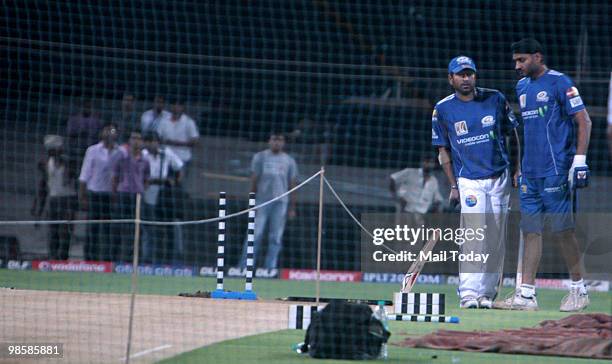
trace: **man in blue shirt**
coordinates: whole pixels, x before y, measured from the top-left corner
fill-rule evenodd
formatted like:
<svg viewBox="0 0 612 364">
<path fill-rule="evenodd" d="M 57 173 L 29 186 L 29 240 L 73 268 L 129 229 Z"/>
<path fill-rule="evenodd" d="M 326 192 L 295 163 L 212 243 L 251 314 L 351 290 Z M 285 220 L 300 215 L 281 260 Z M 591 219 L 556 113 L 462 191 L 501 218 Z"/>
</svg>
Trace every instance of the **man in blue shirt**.
<svg viewBox="0 0 612 364">
<path fill-rule="evenodd" d="M 505 136 L 514 133 L 518 142 L 518 137 L 515 131 L 517 121 L 503 94 L 497 90 L 476 88 L 476 66 L 469 57 L 460 56 L 451 60 L 448 69 L 448 79 L 455 92 L 437 103 L 432 114 L 432 144 L 438 148 L 440 162 L 451 186 L 450 201 L 461 203 L 461 228 L 485 229 L 484 240 L 471 239 L 462 244 L 461 248 L 464 253 L 473 252 L 491 255 L 488 264 L 459 262 L 459 292 L 462 308 L 491 308 L 492 300 L 497 294 L 496 289 L 499 282 L 505 247 L 505 225 L 509 199 L 509 161 Z"/>
<path fill-rule="evenodd" d="M 591 121 L 577 89 L 569 77 L 559 72 L 546 68 L 541 44 L 533 39 L 527 38 L 513 44 L 512 48 L 516 71 L 523 77 L 515 86 L 524 124 L 524 142 L 525 148 L 520 186 L 521 214 L 521 227 L 525 244 L 524 249 L 522 283 L 514 296 L 500 303 L 500 308 L 527 310 L 538 310 L 535 294 L 535 278 L 542 252 L 542 231 L 543 217 L 550 221 L 550 227 L 560 245 L 572 279 L 570 292 L 562 301 L 560 310 L 566 312 L 583 310 L 590 303 L 583 280 L 584 272 L 581 261 L 581 256 L 575 234 L 571 208 L 570 193 L 573 189 L 584 187 L 588 184 L 588 170 L 586 160 L 591 128 Z"/>
</svg>

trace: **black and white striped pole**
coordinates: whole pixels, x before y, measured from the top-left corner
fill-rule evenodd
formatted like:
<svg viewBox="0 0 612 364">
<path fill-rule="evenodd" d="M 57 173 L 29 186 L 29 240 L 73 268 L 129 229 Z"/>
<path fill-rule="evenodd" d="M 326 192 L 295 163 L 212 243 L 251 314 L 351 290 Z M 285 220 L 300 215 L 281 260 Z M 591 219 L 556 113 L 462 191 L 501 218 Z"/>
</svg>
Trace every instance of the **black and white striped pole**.
<svg viewBox="0 0 612 364">
<path fill-rule="evenodd" d="M 246 258 L 246 269 L 245 290 L 239 299 L 254 300 L 256 299 L 256 295 L 253 291 L 253 282 L 254 260 L 254 249 L 255 227 L 255 222 L 256 210 L 250 210 L 248 213 L 247 245 Z M 249 201 L 248 205 L 250 209 L 254 208 L 256 204 L 256 196 L 254 192 L 249 192 Z"/>
<path fill-rule="evenodd" d="M 225 247 L 225 238 L 226 232 L 225 220 L 220 220 L 218 223 L 217 254 L 217 262 L 216 285 L 216 290 L 212 292 L 211 297 L 216 298 L 225 298 L 224 285 L 224 269 Z M 222 218 L 226 216 L 226 192 L 220 192 L 218 207 L 218 217 Z"/>
</svg>

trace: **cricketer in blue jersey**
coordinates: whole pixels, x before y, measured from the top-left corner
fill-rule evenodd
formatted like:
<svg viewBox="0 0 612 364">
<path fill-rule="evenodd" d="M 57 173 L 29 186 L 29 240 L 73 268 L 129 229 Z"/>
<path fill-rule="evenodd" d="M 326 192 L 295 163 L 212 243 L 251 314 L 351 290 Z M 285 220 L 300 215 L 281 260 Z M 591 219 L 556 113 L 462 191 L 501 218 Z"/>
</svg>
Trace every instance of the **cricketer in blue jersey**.
<svg viewBox="0 0 612 364">
<path fill-rule="evenodd" d="M 524 243 L 522 283 L 515 296 L 502 303 L 500 308 L 531 310 L 538 309 L 535 294 L 535 278 L 542 252 L 542 226 L 544 221 L 550 221 L 550 229 L 555 234 L 554 240 L 559 243 L 568 267 L 572 281 L 569 294 L 562 300 L 560 311 L 580 311 L 590 303 L 583 280 L 584 272 L 581 261 L 581 253 L 575 236 L 571 204 L 571 190 L 588 186 L 588 168 L 586 164 L 586 154 L 590 138 L 591 122 L 578 90 L 570 78 L 559 72 L 546 68 L 541 44 L 534 39 L 528 38 L 512 44 L 516 71 L 523 77 L 515 86 L 524 125 L 524 152 L 520 185 L 521 225 Z"/>
<path fill-rule="evenodd" d="M 451 186 L 450 200 L 459 200 L 461 204 L 461 227 L 466 228 L 486 228 L 484 241 L 469 241 L 460 246 L 464 253 L 472 252 L 491 255 L 487 264 L 459 263 L 460 281 L 458 290 L 462 308 L 491 308 L 492 300 L 497 294 L 497 284 L 501 278 L 499 268 L 503 263 L 505 244 L 505 226 L 510 192 L 509 183 L 509 159 L 505 137 L 513 132 L 517 126 L 517 121 L 503 94 L 496 90 L 475 87 L 476 81 L 476 67 L 473 61 L 464 55 L 451 60 L 448 70 L 448 79 L 455 92 L 437 103 L 432 114 L 432 145 L 438 147 L 440 161 Z"/>
</svg>

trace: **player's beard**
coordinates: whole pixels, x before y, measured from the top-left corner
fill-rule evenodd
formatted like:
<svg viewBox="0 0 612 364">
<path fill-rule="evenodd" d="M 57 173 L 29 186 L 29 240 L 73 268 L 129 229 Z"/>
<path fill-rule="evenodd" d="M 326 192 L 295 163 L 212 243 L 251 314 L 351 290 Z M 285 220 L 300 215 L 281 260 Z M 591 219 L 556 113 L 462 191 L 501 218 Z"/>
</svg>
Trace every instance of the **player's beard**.
<svg viewBox="0 0 612 364">
<path fill-rule="evenodd" d="M 455 90 L 458 92 L 462 95 L 467 96 L 474 93 L 475 86 L 473 84 L 469 83 L 463 83 Z"/>
</svg>

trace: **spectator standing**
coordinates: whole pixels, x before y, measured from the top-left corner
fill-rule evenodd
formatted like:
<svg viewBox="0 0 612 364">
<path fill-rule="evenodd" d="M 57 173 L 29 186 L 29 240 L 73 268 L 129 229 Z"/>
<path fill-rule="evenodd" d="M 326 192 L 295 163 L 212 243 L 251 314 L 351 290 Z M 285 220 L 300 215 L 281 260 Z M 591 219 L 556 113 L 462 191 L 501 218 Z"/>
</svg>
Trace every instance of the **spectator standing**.
<svg viewBox="0 0 612 364">
<path fill-rule="evenodd" d="M 129 140 L 128 145 L 120 148 L 120 153 L 115 156 L 112 162 L 112 184 L 113 200 L 114 204 L 113 209 L 115 219 L 135 219 L 136 195 L 144 193 L 150 173 L 149 164 L 148 160 L 144 156 L 142 138 L 140 131 L 132 131 Z M 134 224 L 116 224 L 116 235 L 113 241 L 119 242 L 119 246 L 115 246 L 111 247 L 111 256 L 114 261 L 129 261 L 132 259 L 134 232 Z"/>
<path fill-rule="evenodd" d="M 172 102 L 172 113 L 170 117 L 162 120 L 159 131 L 162 143 L 165 145 L 180 158 L 183 163 L 183 167 L 181 171 L 182 177 L 182 185 L 173 187 L 172 201 L 166 201 L 171 203 L 165 205 L 165 209 L 175 214 L 172 220 L 179 220 L 182 215 L 184 207 L 183 203 L 187 197 L 185 193 L 185 187 L 188 183 L 189 173 L 191 167 L 192 157 L 192 148 L 197 144 L 199 137 L 199 132 L 193 119 L 184 113 L 184 101 L 177 99 Z M 182 261 L 183 248 L 184 244 L 183 239 L 183 231 L 181 225 L 174 225 L 174 259 L 178 261 Z"/>
<path fill-rule="evenodd" d="M 159 144 L 159 136 L 155 133 L 150 133 L 145 135 L 144 139 L 145 147 L 147 151 L 144 155 L 149 163 L 150 172 L 150 176 L 148 184 L 144 194 L 143 215 L 143 220 L 158 220 L 162 219 L 166 220 L 163 215 L 167 212 L 162 210 L 163 208 L 159 202 L 159 198 L 160 190 L 164 188 L 171 188 L 180 183 L 181 175 L 181 170 L 183 163 L 180 159 L 171 149 Z M 172 236 L 172 228 L 167 226 L 142 225 L 142 241 L 143 261 L 147 263 L 170 263 L 172 260 L 172 254 L 174 247 Z M 171 170 L 174 177 L 171 177 Z"/>
<path fill-rule="evenodd" d="M 251 166 L 252 171 L 251 184 L 251 192 L 256 192 L 256 203 L 260 204 L 275 198 L 281 195 L 296 186 L 298 171 L 297 165 L 294 159 L 283 151 L 285 143 L 284 135 L 273 131 L 269 140 L 269 148 L 254 155 Z M 264 232 L 268 228 L 268 247 L 264 267 L 268 269 L 276 269 L 279 254 L 282 248 L 282 240 L 287 216 L 292 219 L 296 215 L 295 208 L 296 203 L 295 194 L 291 194 L 257 210 L 255 222 L 254 253 L 254 266 Z M 246 257 L 247 243 L 245 239 L 241 261 L 242 268 L 246 267 Z"/>
<path fill-rule="evenodd" d="M 40 162 L 38 167 L 41 174 L 41 180 L 39 186 L 39 193 L 32 210 L 34 215 L 41 216 L 48 196 L 49 204 L 48 216 L 50 220 L 72 220 L 77 209 L 76 190 L 76 167 L 71 165 L 64 155 L 63 151 L 64 139 L 58 135 L 47 135 L 44 139 L 44 145 L 47 152 L 46 158 Z M 49 259 L 56 260 L 64 260 L 68 259 L 73 230 L 73 226 L 69 224 L 51 224 L 49 228 Z"/>
<path fill-rule="evenodd" d="M 415 226 L 420 226 L 425 223 L 424 215 L 429 212 L 437 210 L 443 200 L 436 177 L 431 174 L 434 167 L 434 161 L 430 158 L 423 158 L 421 169 L 418 169 L 416 176 L 411 175 L 411 169 L 408 168 L 394 173 L 390 176 L 390 189 L 393 196 L 398 199 L 401 207 L 401 212 L 411 214 L 414 218 Z"/>
<path fill-rule="evenodd" d="M 197 143 L 199 139 L 199 132 L 193 119 L 184 113 L 184 101 L 177 100 L 172 103 L 172 113 L 170 117 L 163 120 L 160 125 L 159 132 L 163 144 L 167 145 L 182 161 L 184 165 L 183 170 L 183 177 L 186 178 L 188 174 L 188 170 L 192 159 L 192 149 Z"/>
<path fill-rule="evenodd" d="M 79 199 L 82 209 L 87 211 L 89 220 L 103 220 L 111 218 L 111 160 L 120 152 L 116 144 L 117 130 L 115 124 L 109 123 L 102 130 L 100 142 L 89 147 L 85 154 L 79 178 Z M 111 237 L 109 224 L 89 224 L 87 240 L 84 249 L 85 260 L 110 260 L 109 250 L 101 245 L 109 243 Z"/>
<path fill-rule="evenodd" d="M 153 108 L 144 112 L 141 117 L 141 129 L 142 133 L 155 132 L 159 133 L 159 128 L 162 121 L 163 120 L 170 117 L 170 113 L 164 109 L 165 105 L 165 99 L 162 95 L 158 95 L 154 97 Z"/>
<path fill-rule="evenodd" d="M 127 142 L 129 138 L 129 131 L 137 129 L 140 127 L 139 122 L 139 117 L 135 110 L 134 103 L 135 105 L 135 98 L 134 94 L 126 92 L 123 95 L 121 103 L 121 109 L 113 114 L 112 121 L 118 126 L 118 143 L 123 144 Z"/>
</svg>

